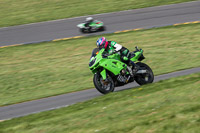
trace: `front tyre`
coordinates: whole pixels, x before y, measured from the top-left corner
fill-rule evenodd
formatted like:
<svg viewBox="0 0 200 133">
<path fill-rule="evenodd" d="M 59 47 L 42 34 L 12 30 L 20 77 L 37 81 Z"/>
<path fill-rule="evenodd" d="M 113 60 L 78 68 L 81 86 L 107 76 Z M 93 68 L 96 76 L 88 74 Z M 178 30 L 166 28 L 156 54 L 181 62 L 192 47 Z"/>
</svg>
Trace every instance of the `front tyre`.
<svg viewBox="0 0 200 133">
<path fill-rule="evenodd" d="M 84 28 L 80 28 L 80 32 L 82 33 L 86 33 Z"/>
<path fill-rule="evenodd" d="M 103 80 L 102 75 L 101 77 L 100 73 L 95 73 L 97 74 L 94 74 L 93 82 L 96 88 L 100 93 L 105 94 L 109 93 L 114 91 L 115 85 L 114 87 L 114 83 L 112 79 L 108 73 L 107 76 L 106 80 Z"/>
<path fill-rule="evenodd" d="M 145 70 L 148 72 L 140 74 L 136 74 L 135 79 L 136 82 L 140 85 L 149 84 L 147 83 L 152 83 L 154 79 L 154 75 L 152 70 L 148 65 L 144 63 L 138 62 L 139 63 L 135 63 L 139 66 L 140 70 Z"/>
</svg>

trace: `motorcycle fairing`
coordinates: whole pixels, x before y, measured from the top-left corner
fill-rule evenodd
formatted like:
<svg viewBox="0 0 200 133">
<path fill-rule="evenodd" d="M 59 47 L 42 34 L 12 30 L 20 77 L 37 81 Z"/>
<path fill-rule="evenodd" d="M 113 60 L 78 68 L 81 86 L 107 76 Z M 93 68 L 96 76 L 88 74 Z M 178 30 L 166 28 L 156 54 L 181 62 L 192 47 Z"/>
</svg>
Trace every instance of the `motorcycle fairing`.
<svg viewBox="0 0 200 133">
<path fill-rule="evenodd" d="M 124 63 L 120 61 L 113 59 L 102 59 L 99 64 L 100 64 L 100 66 L 104 68 L 103 71 L 105 71 L 105 69 L 111 72 L 115 75 L 119 75 L 121 70 L 125 68 L 126 70 L 127 65 Z M 103 78 L 104 81 L 106 78 L 106 73 L 104 72 L 102 72 L 101 75 Z"/>
</svg>

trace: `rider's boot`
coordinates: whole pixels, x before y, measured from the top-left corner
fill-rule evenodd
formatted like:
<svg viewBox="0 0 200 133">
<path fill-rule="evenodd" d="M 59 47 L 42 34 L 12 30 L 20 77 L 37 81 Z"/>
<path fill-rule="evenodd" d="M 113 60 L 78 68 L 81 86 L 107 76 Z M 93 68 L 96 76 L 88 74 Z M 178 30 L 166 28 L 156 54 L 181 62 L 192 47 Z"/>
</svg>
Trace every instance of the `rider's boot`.
<svg viewBox="0 0 200 133">
<path fill-rule="evenodd" d="M 134 76 L 133 72 L 130 66 L 127 65 L 127 68 L 132 78 Z"/>
<path fill-rule="evenodd" d="M 129 63 L 126 62 L 131 62 L 129 58 L 125 56 L 121 59 L 123 59 L 123 61 L 127 63 L 127 67 L 127 68 L 129 72 L 131 77 L 135 77 L 134 76 L 133 70 L 130 66 L 133 64 Z M 129 65 L 129 64 L 130 64 L 131 65 Z"/>
<path fill-rule="evenodd" d="M 136 64 L 132 61 L 130 59 L 130 63 L 129 63 L 132 67 L 133 75 L 135 75 L 138 70 L 138 68 Z"/>
</svg>

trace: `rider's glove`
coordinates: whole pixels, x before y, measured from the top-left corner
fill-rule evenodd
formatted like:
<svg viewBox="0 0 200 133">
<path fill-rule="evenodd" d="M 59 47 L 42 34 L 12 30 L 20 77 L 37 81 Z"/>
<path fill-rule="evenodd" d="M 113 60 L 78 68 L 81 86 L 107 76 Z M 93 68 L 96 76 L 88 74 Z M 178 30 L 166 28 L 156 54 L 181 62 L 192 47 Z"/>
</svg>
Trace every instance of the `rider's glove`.
<svg viewBox="0 0 200 133">
<path fill-rule="evenodd" d="M 110 55 L 106 53 L 102 54 L 103 59 L 104 58 L 106 58 Z"/>
<path fill-rule="evenodd" d="M 111 55 L 115 53 L 115 50 L 110 50 L 109 53 Z"/>
<path fill-rule="evenodd" d="M 124 56 L 123 59 L 125 61 L 129 60 L 128 59 L 128 57 Z"/>
</svg>

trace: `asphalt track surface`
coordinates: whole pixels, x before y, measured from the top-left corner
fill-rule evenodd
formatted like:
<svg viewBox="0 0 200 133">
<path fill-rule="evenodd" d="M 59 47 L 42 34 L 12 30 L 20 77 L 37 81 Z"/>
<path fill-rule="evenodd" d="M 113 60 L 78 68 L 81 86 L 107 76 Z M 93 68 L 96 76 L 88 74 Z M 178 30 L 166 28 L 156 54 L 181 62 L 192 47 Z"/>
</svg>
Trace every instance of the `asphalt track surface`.
<svg viewBox="0 0 200 133">
<path fill-rule="evenodd" d="M 29 114 L 37 113 L 39 112 L 56 109 L 59 108 L 68 106 L 74 104 L 78 102 L 82 102 L 99 96 L 102 96 L 101 92 L 100 94 L 96 89 L 87 89 L 89 90 L 85 90 L 77 92 L 66 94 L 55 96 L 47 98 L 40 99 L 22 103 L 11 105 L 3 107 L 0 107 L 0 121 L 3 120 L 19 117 L 28 115 Z M 174 77 L 186 75 L 194 73 L 200 72 L 200 67 L 196 68 L 194 68 L 180 71 L 174 72 L 168 74 L 160 75 L 155 77 L 154 82 L 159 82 L 157 81 L 168 79 Z M 115 92 L 125 90 L 140 86 L 136 83 L 134 82 L 132 83 L 131 83 L 121 87 L 117 87 L 115 90 Z"/>
<path fill-rule="evenodd" d="M 104 22 L 107 30 L 103 32 L 94 33 L 91 35 L 95 35 L 105 33 L 112 33 L 116 31 L 128 30 L 129 29 L 146 28 L 159 27 L 176 24 L 177 23 L 182 23 L 187 22 L 196 21 L 200 20 L 200 1 L 191 2 L 176 4 L 162 6 L 152 7 L 140 9 L 130 10 L 118 12 L 109 13 L 93 15 L 89 15 L 96 19 L 100 20 Z M 86 35 L 88 34 L 81 34 L 76 26 L 78 24 L 84 21 L 87 16 L 79 17 L 59 20 L 36 23 L 24 25 L 0 28 L 0 47 L 5 46 L 17 44 L 25 44 L 41 42 L 47 41 L 51 41 L 55 39 Z"/>
</svg>

